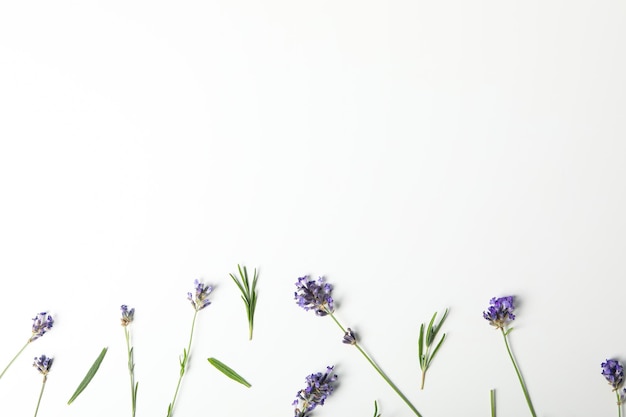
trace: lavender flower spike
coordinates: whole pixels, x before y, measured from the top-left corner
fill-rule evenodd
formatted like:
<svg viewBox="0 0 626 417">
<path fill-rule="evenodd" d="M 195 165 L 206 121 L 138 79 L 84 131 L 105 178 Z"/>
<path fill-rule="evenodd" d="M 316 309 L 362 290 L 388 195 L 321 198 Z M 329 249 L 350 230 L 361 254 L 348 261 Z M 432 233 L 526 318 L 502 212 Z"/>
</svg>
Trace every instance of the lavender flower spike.
<svg viewBox="0 0 626 417">
<path fill-rule="evenodd" d="M 618 390 L 624 381 L 624 375 L 623 366 L 616 360 L 612 359 L 608 359 L 601 364 L 602 370 L 602 374 L 613 388 L 614 391 Z"/>
<path fill-rule="evenodd" d="M 33 320 L 32 331 L 32 335 L 28 342 L 31 342 L 43 336 L 47 331 L 53 327 L 54 320 L 51 315 L 46 312 L 42 312 L 37 315 Z"/>
<path fill-rule="evenodd" d="M 213 291 L 213 287 L 200 282 L 196 279 L 194 282 L 195 288 L 195 299 L 193 293 L 189 292 L 187 297 L 196 311 L 200 311 L 201 310 L 210 304 L 210 300 L 208 298 L 209 294 Z"/>
<path fill-rule="evenodd" d="M 489 324 L 499 329 L 503 329 L 507 324 L 515 319 L 513 312 L 515 308 L 513 303 L 514 301 L 513 296 L 505 296 L 507 297 L 495 298 L 495 297 L 490 300 L 490 305 L 487 310 L 483 312 L 483 317 L 491 323 Z"/>
<path fill-rule="evenodd" d="M 306 310 L 314 310 L 317 316 L 324 316 L 333 312 L 334 311 L 333 298 L 331 297 L 332 285 L 325 283 L 322 277 L 318 278 L 317 282 L 309 279 L 309 276 L 299 277 L 295 285 L 297 286 L 297 290 L 294 294 L 298 305 Z"/>
<path fill-rule="evenodd" d="M 37 417 L 38 412 L 43 394 L 47 380 L 47 377 L 53 362 L 53 358 L 44 356 L 46 355 L 42 355 L 38 358 L 35 356 L 33 366 L 37 368 L 39 372 L 43 375 L 43 380 L 42 385 L 37 403 L 36 409 L 33 417 Z"/>
<path fill-rule="evenodd" d="M 132 323 L 134 319 L 134 314 L 135 310 L 134 308 L 128 309 L 128 305 L 122 305 L 121 308 L 122 316 L 121 321 L 121 325 L 125 327 Z"/>
<path fill-rule="evenodd" d="M 39 358 L 35 357 L 34 360 L 33 366 L 37 368 L 40 373 L 46 377 L 49 372 L 52 365 L 53 360 L 54 359 L 50 357 L 46 357 L 46 355 L 41 355 Z"/>
<path fill-rule="evenodd" d="M 338 375 L 332 374 L 334 366 L 328 366 L 325 373 L 319 372 L 306 377 L 307 386 L 299 391 L 293 403 L 296 407 L 294 417 L 308 417 L 313 410 L 319 405 L 323 406 L 326 399 L 333 393 L 334 387 L 333 383 L 336 381 Z"/>
</svg>

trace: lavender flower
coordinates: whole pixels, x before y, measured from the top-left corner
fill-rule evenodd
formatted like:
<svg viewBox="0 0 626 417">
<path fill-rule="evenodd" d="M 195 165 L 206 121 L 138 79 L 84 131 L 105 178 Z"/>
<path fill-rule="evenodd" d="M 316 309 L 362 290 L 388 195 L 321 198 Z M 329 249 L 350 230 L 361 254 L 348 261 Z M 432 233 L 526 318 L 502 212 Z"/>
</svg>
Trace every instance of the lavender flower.
<svg viewBox="0 0 626 417">
<path fill-rule="evenodd" d="M 136 402 L 138 386 L 138 382 L 135 382 L 134 371 L 134 350 L 131 344 L 131 337 L 128 325 L 133 322 L 135 309 L 134 308 L 128 309 L 128 305 L 122 305 L 121 310 L 122 314 L 121 323 L 123 327 L 125 335 L 127 351 L 128 363 L 131 391 L 131 416 L 135 417 L 136 411 Z"/>
<path fill-rule="evenodd" d="M 350 328 L 347 328 L 342 341 L 343 343 L 352 345 L 356 345 L 357 342 L 354 334 Z"/>
<path fill-rule="evenodd" d="M 31 342 L 43 336 L 47 331 L 53 327 L 54 320 L 51 315 L 46 312 L 42 312 L 37 315 L 33 320 L 32 331 L 32 335 L 28 342 Z"/>
<path fill-rule="evenodd" d="M 613 388 L 614 391 L 618 390 L 623 383 L 624 377 L 623 366 L 616 360 L 612 359 L 608 359 L 601 364 L 602 370 L 601 372 L 602 374 Z"/>
<path fill-rule="evenodd" d="M 34 417 L 37 417 L 38 412 L 41 401 L 47 380 L 47 377 L 53 362 L 53 358 L 44 356 L 46 355 L 42 355 L 38 358 L 35 356 L 33 366 L 37 368 L 39 372 L 43 375 L 43 380 L 35 412 Z"/>
<path fill-rule="evenodd" d="M 54 358 L 48 357 L 45 355 L 41 355 L 39 358 L 35 357 L 34 360 L 33 366 L 37 368 L 40 373 L 46 377 L 49 372 L 52 365 L 53 359 Z"/>
<path fill-rule="evenodd" d="M 128 309 L 128 305 L 122 305 L 121 308 L 122 316 L 121 321 L 121 325 L 125 327 L 132 323 L 134 319 L 134 314 L 135 310 L 134 308 Z"/>
<path fill-rule="evenodd" d="M 506 348 L 516 373 L 532 417 L 537 417 L 527 388 L 518 365 L 509 346 L 508 336 L 512 328 L 505 330 L 506 325 L 515 319 L 513 312 L 514 308 L 514 296 L 507 296 L 498 298 L 495 297 L 490 300 L 490 305 L 487 310 L 483 312 L 483 317 L 490 322 L 490 325 L 494 326 L 502 332 L 503 337 Z"/>
<path fill-rule="evenodd" d="M 323 406 L 326 400 L 334 391 L 334 383 L 338 376 L 332 373 L 334 366 L 328 366 L 325 373 L 319 372 L 306 377 L 307 386 L 299 391 L 292 405 L 296 406 L 295 411 L 295 417 L 308 417 L 313 410 L 319 405 Z"/>
<path fill-rule="evenodd" d="M 196 311 L 200 311 L 201 310 L 210 304 L 208 297 L 213 290 L 212 286 L 208 286 L 200 282 L 196 279 L 194 282 L 195 288 L 195 300 L 193 295 L 190 291 L 187 296 L 187 297 Z"/>
<path fill-rule="evenodd" d="M 200 282 L 196 279 L 194 282 L 195 290 L 195 297 L 190 291 L 187 295 L 188 300 L 189 300 L 194 308 L 194 314 L 187 348 L 183 350 L 183 354 L 179 358 L 179 362 L 180 368 L 178 382 L 172 400 L 168 406 L 167 417 L 172 417 L 174 414 L 174 409 L 180 386 L 188 365 L 195 326 L 196 319 L 198 312 L 210 304 L 208 297 L 213 290 L 213 286 L 206 285 Z"/>
<path fill-rule="evenodd" d="M 490 322 L 490 325 L 494 326 L 498 329 L 503 329 L 507 324 L 515 319 L 513 312 L 515 308 L 513 303 L 514 301 L 513 296 L 505 296 L 507 297 L 495 298 L 495 297 L 490 300 L 490 305 L 487 310 L 483 312 L 483 317 Z"/>
<path fill-rule="evenodd" d="M 324 316 L 334 311 L 333 299 L 331 298 L 332 286 L 324 281 L 322 277 L 318 278 L 317 282 L 309 279 L 309 275 L 308 276 L 300 277 L 296 283 L 297 289 L 294 295 L 298 305 L 306 310 L 314 310 L 317 316 Z"/>
</svg>

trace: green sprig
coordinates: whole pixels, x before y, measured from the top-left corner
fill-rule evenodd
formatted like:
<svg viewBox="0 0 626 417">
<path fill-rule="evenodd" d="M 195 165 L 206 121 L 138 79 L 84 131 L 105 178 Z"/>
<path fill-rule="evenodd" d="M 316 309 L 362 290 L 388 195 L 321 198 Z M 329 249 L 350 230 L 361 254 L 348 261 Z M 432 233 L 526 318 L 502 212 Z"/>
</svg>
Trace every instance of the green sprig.
<svg viewBox="0 0 626 417">
<path fill-rule="evenodd" d="M 420 389 L 424 390 L 424 387 L 426 372 L 441 346 L 446 338 L 445 332 L 431 353 L 431 349 L 433 345 L 437 334 L 448 315 L 448 309 L 446 309 L 438 323 L 435 323 L 437 312 L 434 313 L 426 329 L 426 333 L 424 333 L 425 327 L 425 323 L 421 323 L 419 337 L 418 350 L 420 365 L 422 372 Z"/>
<path fill-rule="evenodd" d="M 254 313 L 255 311 L 257 300 L 257 293 L 256 288 L 258 277 L 256 267 L 254 271 L 254 275 L 251 286 L 250 283 L 246 267 L 238 265 L 239 278 L 231 273 L 230 276 L 238 287 L 241 293 L 241 297 L 245 305 L 249 328 L 249 340 L 251 340 L 253 336 Z"/>
</svg>

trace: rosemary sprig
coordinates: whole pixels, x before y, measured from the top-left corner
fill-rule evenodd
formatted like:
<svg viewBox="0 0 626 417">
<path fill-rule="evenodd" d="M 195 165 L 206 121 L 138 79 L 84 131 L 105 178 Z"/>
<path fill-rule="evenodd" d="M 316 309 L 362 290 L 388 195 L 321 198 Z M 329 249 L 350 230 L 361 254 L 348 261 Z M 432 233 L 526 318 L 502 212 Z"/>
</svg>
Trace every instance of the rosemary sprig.
<svg viewBox="0 0 626 417">
<path fill-rule="evenodd" d="M 446 338 L 446 334 L 444 333 L 434 349 L 431 351 L 435 338 L 442 325 L 447 317 L 449 309 L 446 309 L 438 323 L 434 323 L 438 313 L 434 313 L 426 329 L 426 333 L 424 335 L 425 325 L 423 322 L 420 327 L 419 340 L 419 359 L 422 372 L 420 389 L 424 390 L 424 387 L 426 372 L 441 346 Z"/>
<path fill-rule="evenodd" d="M 251 285 L 250 283 L 246 267 L 238 265 L 239 278 L 231 273 L 230 276 L 238 287 L 241 293 L 241 297 L 245 305 L 249 328 L 249 340 L 251 340 L 253 336 L 254 314 L 257 301 L 257 292 L 256 288 L 258 277 L 256 267 L 254 271 L 254 275 Z"/>
</svg>

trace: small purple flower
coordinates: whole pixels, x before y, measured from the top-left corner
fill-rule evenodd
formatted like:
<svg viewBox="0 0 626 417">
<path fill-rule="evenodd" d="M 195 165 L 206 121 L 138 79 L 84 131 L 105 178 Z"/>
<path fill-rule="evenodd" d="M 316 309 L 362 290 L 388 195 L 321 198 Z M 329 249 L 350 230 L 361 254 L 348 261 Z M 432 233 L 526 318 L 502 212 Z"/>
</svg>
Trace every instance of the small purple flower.
<svg viewBox="0 0 626 417">
<path fill-rule="evenodd" d="M 332 286 L 324 281 L 322 277 L 318 278 L 317 282 L 309 279 L 309 276 L 299 277 L 295 285 L 297 286 L 297 290 L 294 294 L 298 305 L 306 310 L 314 310 L 317 316 L 324 316 L 334 311 L 333 300 L 331 296 Z"/>
<path fill-rule="evenodd" d="M 193 295 L 190 291 L 187 296 L 187 297 L 196 311 L 200 311 L 201 310 L 210 304 L 210 300 L 208 298 L 209 294 L 213 291 L 213 287 L 209 285 L 206 285 L 200 282 L 196 279 L 194 282 L 195 290 L 195 300 Z"/>
<path fill-rule="evenodd" d="M 483 317 L 490 322 L 490 325 L 494 326 L 498 329 L 503 329 L 511 321 L 515 319 L 513 312 L 515 308 L 513 303 L 514 301 L 513 296 L 505 296 L 507 297 L 495 298 L 495 297 L 490 300 L 490 305 L 487 310 L 483 312 Z"/>
<path fill-rule="evenodd" d="M 350 328 L 347 328 L 342 342 L 346 344 L 355 345 L 357 344 L 356 338 L 354 334 Z"/>
<path fill-rule="evenodd" d="M 334 366 L 328 366 L 325 373 L 319 372 L 306 377 L 307 386 L 298 392 L 295 400 L 292 405 L 296 406 L 295 411 L 295 417 L 308 417 L 310 412 L 314 410 L 319 405 L 323 406 L 326 398 L 332 394 L 334 389 L 334 383 L 338 376 L 332 373 Z"/>
<path fill-rule="evenodd" d="M 134 319 L 134 314 L 135 310 L 134 308 L 128 309 L 128 305 L 122 305 L 121 308 L 122 316 L 121 321 L 121 325 L 125 327 L 132 323 Z"/>
<path fill-rule="evenodd" d="M 32 335 L 28 342 L 33 341 L 44 335 L 47 331 L 53 327 L 54 320 L 51 315 L 46 312 L 42 312 L 37 315 L 33 320 L 32 331 Z"/>
<path fill-rule="evenodd" d="M 614 391 L 618 390 L 622 384 L 624 380 L 624 376 L 623 367 L 617 360 L 612 359 L 608 359 L 601 364 L 602 370 L 601 372 L 602 374 L 613 388 Z"/>
<path fill-rule="evenodd" d="M 39 358 L 35 357 L 34 360 L 33 366 L 37 368 L 40 373 L 45 376 L 49 373 L 53 360 L 53 358 L 49 357 L 44 356 L 46 355 L 41 355 Z"/>
</svg>

